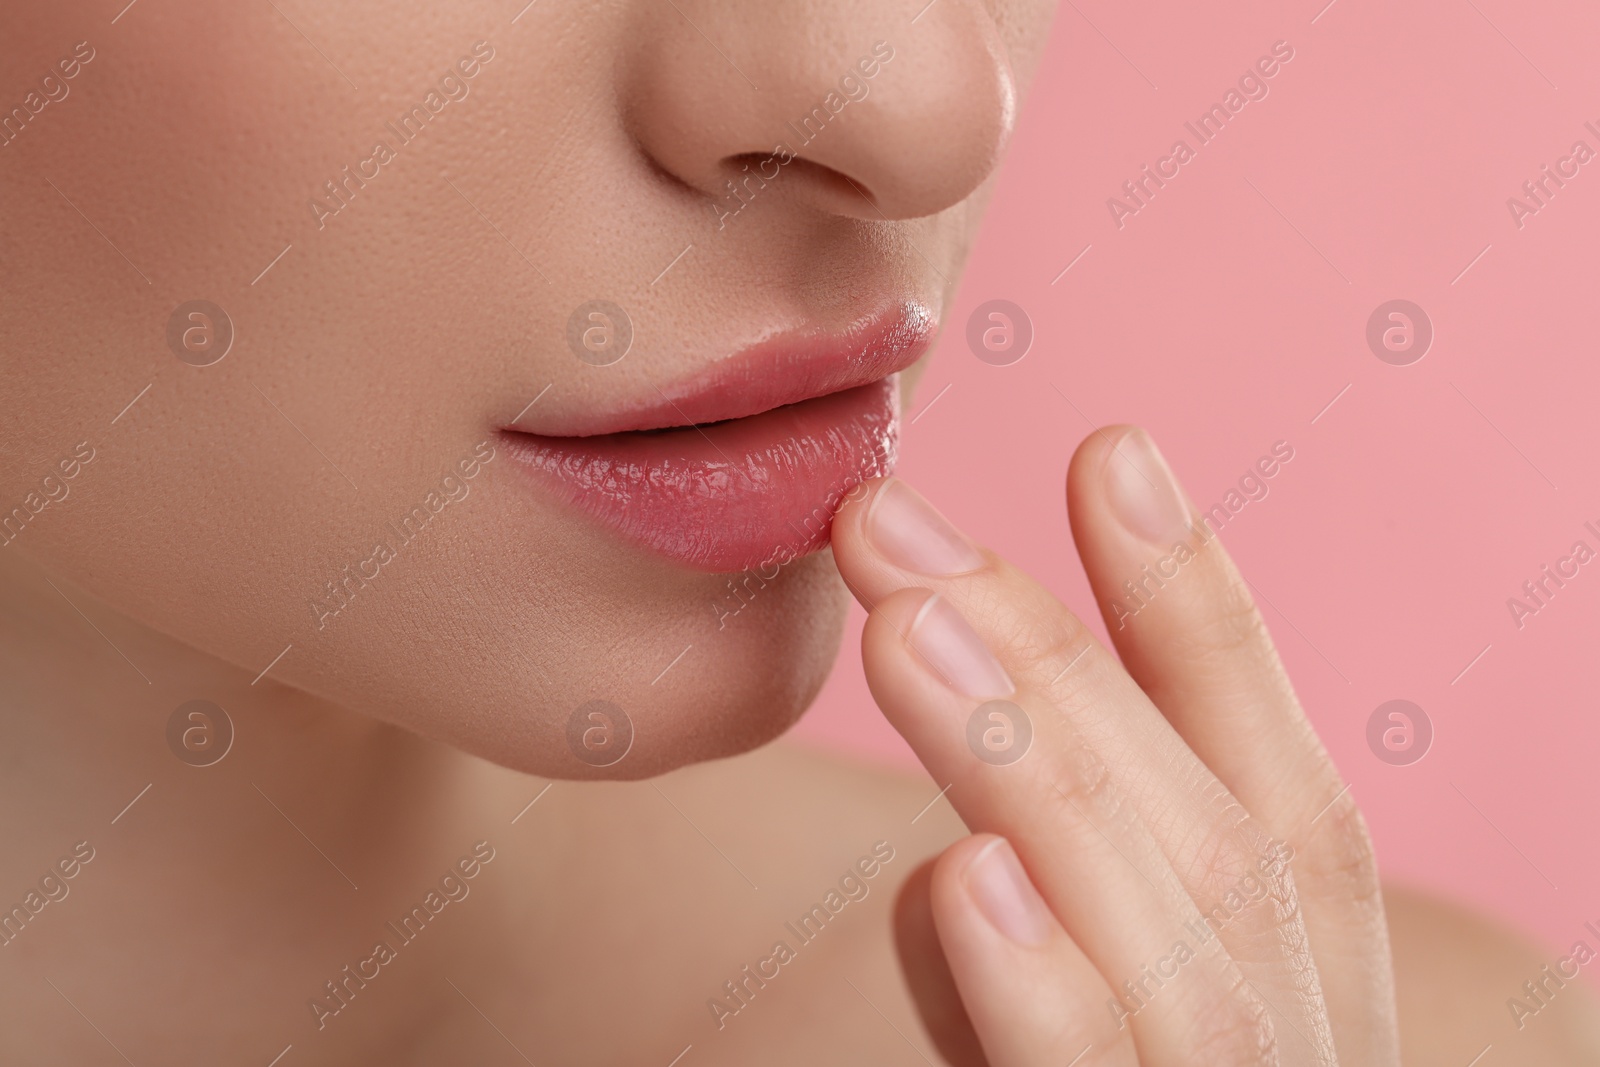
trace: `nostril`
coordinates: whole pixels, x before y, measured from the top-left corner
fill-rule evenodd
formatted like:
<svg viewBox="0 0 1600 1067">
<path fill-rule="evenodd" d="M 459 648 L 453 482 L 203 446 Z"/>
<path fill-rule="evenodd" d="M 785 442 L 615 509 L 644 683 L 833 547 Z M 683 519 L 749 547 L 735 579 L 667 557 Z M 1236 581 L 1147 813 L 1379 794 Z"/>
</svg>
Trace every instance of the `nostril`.
<svg viewBox="0 0 1600 1067">
<path fill-rule="evenodd" d="M 878 210 L 878 199 L 870 187 L 832 167 L 797 155 L 781 144 L 773 153 L 741 153 L 725 158 L 719 168 L 722 188 L 719 192 L 735 210 L 754 201 L 764 192 L 786 186 L 831 208 L 844 204 L 859 205 L 864 200 L 874 211 Z"/>
<path fill-rule="evenodd" d="M 699 195 L 699 206 L 710 209 L 720 231 L 733 217 L 768 214 L 830 215 L 865 222 L 901 221 L 935 216 L 972 196 L 993 173 L 1013 120 L 1015 98 L 1008 48 L 991 9 L 996 0 L 943 0 L 930 6 L 914 27 L 916 47 L 899 49 L 880 34 L 905 24 L 884 5 L 835 0 L 773 0 L 744 6 L 729 0 L 677 0 L 673 3 L 632 4 L 648 46 L 621 73 L 620 114 L 629 134 L 657 167 Z M 747 14 L 720 22 L 713 54 L 709 39 L 690 23 L 697 10 Z M 761 92 L 750 92 L 732 62 L 754 75 Z"/>
<path fill-rule="evenodd" d="M 880 213 L 877 199 L 872 190 L 860 182 L 830 168 L 821 167 L 831 175 L 837 178 L 846 187 L 872 207 L 874 211 Z"/>
</svg>

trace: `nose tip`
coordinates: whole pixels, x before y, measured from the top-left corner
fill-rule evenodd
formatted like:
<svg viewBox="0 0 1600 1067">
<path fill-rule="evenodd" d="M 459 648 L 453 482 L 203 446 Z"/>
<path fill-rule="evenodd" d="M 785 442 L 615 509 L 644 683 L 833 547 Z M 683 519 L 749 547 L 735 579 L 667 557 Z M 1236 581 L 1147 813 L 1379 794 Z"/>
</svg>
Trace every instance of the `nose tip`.
<svg viewBox="0 0 1600 1067">
<path fill-rule="evenodd" d="M 1011 68 L 995 22 L 978 0 L 938 0 L 913 22 L 901 12 L 872 11 L 843 2 L 823 4 L 765 0 L 758 8 L 715 0 L 676 0 L 672 5 L 651 6 L 650 46 L 624 86 L 633 135 L 658 165 L 684 183 L 715 198 L 745 195 L 778 180 L 794 198 L 828 214 L 874 220 L 915 218 L 938 213 L 968 198 L 993 172 L 1013 127 L 1017 97 Z"/>
</svg>

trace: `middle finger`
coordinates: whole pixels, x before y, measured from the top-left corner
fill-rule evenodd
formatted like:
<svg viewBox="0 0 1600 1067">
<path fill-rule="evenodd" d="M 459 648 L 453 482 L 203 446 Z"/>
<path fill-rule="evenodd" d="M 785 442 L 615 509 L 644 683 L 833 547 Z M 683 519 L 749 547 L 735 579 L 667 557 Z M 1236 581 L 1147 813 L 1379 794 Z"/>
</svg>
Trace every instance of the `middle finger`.
<svg viewBox="0 0 1600 1067">
<path fill-rule="evenodd" d="M 1088 753 L 1104 767 L 1110 785 L 1136 813 L 1190 900 L 1238 902 L 1207 920 L 1251 987 L 1266 1001 L 1285 1036 L 1281 1048 L 1286 1062 L 1332 1062 L 1332 1050 L 1317 977 L 1288 872 L 1271 862 L 1277 847 L 1186 745 L 1117 662 L 1072 613 L 1020 571 L 971 545 L 906 485 L 893 480 L 871 483 L 863 496 L 844 505 L 835 520 L 832 540 L 842 574 L 869 611 L 897 590 L 915 586 L 936 591 L 945 607 L 913 615 L 874 610 L 862 642 L 875 697 L 939 781 L 951 783 L 950 800 L 973 830 L 995 832 L 1012 839 L 1026 867 L 1042 876 L 1040 888 L 1053 907 L 1066 903 L 1073 886 L 1049 884 L 1068 833 L 1055 783 L 1073 780 L 1072 761 Z M 983 737 L 1004 734 L 1005 723 L 980 724 L 968 735 L 969 715 L 987 700 L 1010 692 L 1016 731 L 1032 730 L 1032 749 L 1017 773 L 998 773 L 984 757 Z"/>
</svg>

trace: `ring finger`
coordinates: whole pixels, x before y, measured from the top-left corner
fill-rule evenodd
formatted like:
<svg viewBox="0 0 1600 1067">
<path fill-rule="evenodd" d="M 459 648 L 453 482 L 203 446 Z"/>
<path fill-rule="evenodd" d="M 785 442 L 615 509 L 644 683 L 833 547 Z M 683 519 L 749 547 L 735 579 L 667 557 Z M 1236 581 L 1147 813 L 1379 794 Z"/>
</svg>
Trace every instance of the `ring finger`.
<svg viewBox="0 0 1600 1067">
<path fill-rule="evenodd" d="M 1183 743 L 1115 660 L 1062 605 L 1019 572 L 967 543 L 902 482 L 878 482 L 861 501 L 842 508 L 834 524 L 834 549 L 847 581 L 872 611 L 862 642 L 869 682 L 881 707 L 940 781 L 951 783 L 950 799 L 971 827 L 1008 836 L 1067 928 L 1088 943 L 1118 909 L 1143 918 L 1142 932 L 1111 939 L 1147 948 L 1152 915 L 1195 917 L 1193 899 L 1241 898 L 1240 886 L 1266 887 L 1214 928 L 1243 976 L 1239 985 L 1270 1005 L 1276 1022 L 1301 1036 L 1283 1043 L 1284 1062 L 1329 1062 L 1332 1052 L 1314 964 L 1309 957 L 1290 878 L 1281 870 L 1256 878 L 1267 837 Z M 1106 869 L 1074 870 L 1070 862 L 1095 832 L 1054 786 L 1075 781 L 1106 792 L 1113 806 L 1153 841 L 1143 862 L 1147 893 L 1172 871 L 1178 892 L 1157 891 L 1152 909 L 1123 892 L 1101 904 L 1082 894 Z M 1033 757 L 993 775 L 978 750 L 985 724 L 969 730 L 975 709 L 996 697 L 1006 699 L 1018 724 L 1035 732 Z M 1260 1027 L 1246 998 L 1206 1019 L 1239 1039 L 1243 1064 L 1260 1049 Z M 1143 965 L 1106 949 L 1099 955 L 1118 983 Z M 1016 687 L 989 649 L 996 649 L 1022 683 Z M 1090 902 L 1095 922 L 1073 921 L 1072 914 Z M 1106 772 L 1083 773 L 1081 760 L 1093 758 Z M 930 601 L 919 584 L 950 594 Z"/>
</svg>

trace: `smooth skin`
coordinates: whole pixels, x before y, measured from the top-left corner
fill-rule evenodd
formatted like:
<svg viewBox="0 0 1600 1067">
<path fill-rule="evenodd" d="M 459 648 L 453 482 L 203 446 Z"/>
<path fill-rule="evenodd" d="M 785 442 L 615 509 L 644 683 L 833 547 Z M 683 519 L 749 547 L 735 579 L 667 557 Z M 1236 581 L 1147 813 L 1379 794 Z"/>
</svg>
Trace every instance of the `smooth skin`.
<svg viewBox="0 0 1600 1067">
<path fill-rule="evenodd" d="M 970 548 L 902 483 L 875 481 L 841 510 L 833 531 L 840 572 L 870 615 L 862 639 L 872 693 L 975 834 L 947 849 L 902 901 L 902 952 L 935 972 L 914 984 L 941 1050 L 955 1063 L 1000 1066 L 1399 1064 L 1401 1051 L 1390 940 L 1373 848 L 1357 805 L 1303 714 L 1247 586 L 1217 539 L 1189 534 L 1193 554 L 1133 618 L 1105 616 L 1115 649 L 1104 648 L 1083 621 L 1033 580 L 987 550 Z M 1066 497 L 1074 536 L 1098 603 L 1118 601 L 1123 581 L 1168 552 L 1195 510 L 1142 430 L 1114 426 L 1088 437 L 1071 461 Z M 1032 742 L 1020 760 L 1002 766 L 978 757 L 966 727 L 973 710 L 993 697 L 1013 701 L 1031 722 Z M 951 983 L 965 1009 L 966 1025 L 949 1021 Z M 935 933 L 942 955 L 917 944 Z"/>
<path fill-rule="evenodd" d="M 1110 1026 L 1106 988 L 1170 952 L 1169 918 L 1130 911 L 1107 932 L 1108 949 L 1137 959 L 1124 974 L 1060 969 L 1057 951 L 1007 947 L 965 892 L 965 862 L 985 844 L 957 819 L 953 803 L 980 833 L 1009 833 L 1040 882 L 1046 863 L 1117 861 L 1091 830 L 1068 839 L 1067 805 L 1013 810 L 1016 796 L 992 790 L 1074 750 L 1049 731 L 1051 710 L 1028 703 L 1039 732 L 1027 758 L 1011 767 L 978 766 L 961 737 L 945 745 L 936 719 L 912 734 L 937 769 L 969 767 L 960 782 L 858 764 L 785 742 L 638 782 L 546 783 L 237 671 L 86 598 L 82 617 L 41 575 L 9 563 L 0 567 L 0 676 L 14 713 L 5 720 L 0 810 L 15 812 L 0 859 L 0 885 L 12 901 L 72 842 L 88 836 L 97 858 L 0 958 L 0 1062 L 100 1064 L 138 1063 L 268 1062 L 292 1041 L 281 1067 L 542 1064 L 665 1064 L 692 1043 L 679 1067 L 901 1065 L 985 1063 L 978 1035 L 1040 1040 L 1040 1028 L 992 1024 L 982 1004 L 1028 1008 L 1045 1026 Z M 1585 986 L 1573 982 L 1521 1032 L 1510 1029 L 1504 1000 L 1557 955 L 1434 898 L 1385 887 L 1404 1061 L 1410 1067 L 1463 1067 L 1493 1041 L 1479 1067 L 1564 1067 L 1597 1062 L 1597 1016 Z M 1026 664 L 1078 630 L 1064 609 L 988 555 L 965 578 L 927 579 L 879 561 L 858 527 L 877 495 L 851 503 L 837 527 L 839 559 L 859 591 L 871 580 L 897 596 L 985 594 L 963 602 L 1021 687 Z M 305 1001 L 477 839 L 498 851 L 468 898 L 328 1026 L 316 1029 Z M 898 855 L 794 965 L 721 1029 L 705 1005 L 879 837 Z M 200 770 L 174 760 L 161 733 L 173 706 L 200 691 L 227 707 L 240 738 L 223 763 Z M 1186 964 L 1132 1021 L 1144 1028 L 1203 993 L 1199 960 Z M 131 700 L 122 650 L 153 676 L 149 697 Z M 1194 560 L 1183 577 L 1198 592 L 1191 618 L 1221 619 L 1202 591 Z M 1073 491 L 1109 513 L 1079 455 Z M 947 705 L 888 705 L 903 729 Z M 1087 655 L 1060 680 L 1088 699 Z M 1331 946 L 1311 936 L 1320 982 L 1328 990 Z M 1122 847 L 1152 875 L 1171 862 Z M 1119 712 L 1104 723 L 1097 744 L 1134 721 Z M 1110 863 L 1111 889 L 1146 886 Z M 1304 902 L 1304 840 L 1291 868 Z M 882 696 L 887 656 L 868 657 Z M 1078 951 L 1092 959 L 1107 946 L 1085 937 Z M 1040 1062 L 1064 1067 L 1083 1046 Z M 979 954 L 957 951 L 963 929 Z M 1012 960 L 1035 960 L 1034 978 Z M 1297 1036 L 1276 1032 L 1285 1053 Z M 348 886 L 323 853 L 361 887 Z"/>
<path fill-rule="evenodd" d="M 521 410 L 532 423 L 642 400 L 781 330 L 843 329 L 888 300 L 914 299 L 949 316 L 1002 152 L 1041 60 L 1055 0 L 618 0 L 590 4 L 455 0 L 419 5 L 120 1 L 106 6 L 9 4 L 0 48 L 9 108 L 81 42 L 96 55 L 0 155 L 5 280 L 0 305 L 0 507 L 11 508 L 82 442 L 97 458 L 0 555 L 0 905 L 11 907 L 76 840 L 92 842 L 97 858 L 0 956 L 0 1063 L 328 1065 L 654 1064 L 705 1067 L 925 1064 L 915 1007 L 955 1063 L 1001 1062 L 1104 1030 L 1093 1056 L 1200 1057 L 1272 1037 L 1284 1061 L 1331 1042 L 1346 1063 L 1392 1055 L 1381 924 L 1363 851 L 1358 894 L 1318 852 L 1350 829 L 1326 767 L 1247 605 L 1210 548 L 1118 637 L 1133 680 L 1092 642 L 1060 606 L 990 556 L 945 579 L 888 567 L 852 525 L 871 505 L 857 500 L 839 525 L 839 565 L 879 612 L 871 631 L 873 682 L 979 837 L 959 824 L 926 779 L 772 744 L 808 707 L 834 663 L 847 595 L 826 552 L 794 562 L 724 629 L 717 612 L 730 576 L 684 571 L 529 489 L 501 457 L 394 567 L 328 624 L 309 606 L 452 466 Z M 1406 1063 L 1462 1066 L 1495 1040 L 1487 1066 L 1578 1063 L 1590 1002 L 1575 984 L 1522 1032 L 1508 1036 L 1503 1001 L 1552 957 L 1433 901 L 1385 894 Z M 1028 758 L 1007 768 L 982 764 L 932 716 L 969 713 L 893 643 L 934 588 L 991 642 L 1039 730 Z M 898 850 L 872 890 L 734 1021 L 719 1029 L 705 1003 L 878 837 Z M 1112 984 L 1140 978 L 1273 836 L 1293 845 L 1292 898 L 1253 904 L 1113 1033 Z M 323 1028 L 307 1003 L 478 839 L 498 852 L 470 895 Z M 818 105 L 880 40 L 896 51 L 862 95 L 732 219 L 726 185 Z M 310 204 L 435 86 L 456 98 L 330 218 Z M 599 696 L 638 714 L 638 744 L 612 769 L 577 762 L 563 733 L 572 710 Z M 564 337 L 572 310 L 600 295 L 628 309 L 639 340 L 627 359 L 605 369 L 575 359 Z M 225 762 L 199 769 L 174 759 L 164 734 L 174 708 L 199 697 L 226 707 L 239 731 Z M 179 362 L 164 333 L 175 306 L 200 296 L 222 303 L 238 329 L 232 353 L 208 368 Z M 1074 517 L 1087 566 L 1122 581 L 1129 559 L 1093 477 L 1075 477 Z M 1011 849 L 1047 903 L 1030 908 L 967 874 L 1006 868 Z M 979 901 L 1044 942 L 999 941 Z M 441 77 L 487 47 L 468 96 Z M 528 775 L 638 778 L 631 782 L 531 781 Z"/>
</svg>

